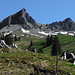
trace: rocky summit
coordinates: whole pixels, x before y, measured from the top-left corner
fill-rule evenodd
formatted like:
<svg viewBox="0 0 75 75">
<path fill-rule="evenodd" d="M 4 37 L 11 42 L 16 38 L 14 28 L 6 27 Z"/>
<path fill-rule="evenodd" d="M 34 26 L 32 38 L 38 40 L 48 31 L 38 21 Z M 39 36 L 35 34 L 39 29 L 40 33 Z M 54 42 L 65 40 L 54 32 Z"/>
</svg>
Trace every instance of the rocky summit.
<svg viewBox="0 0 75 75">
<path fill-rule="evenodd" d="M 16 25 L 16 24 L 21 26 L 26 29 L 37 28 L 38 26 L 36 22 L 26 11 L 27 10 L 23 8 L 23 9 L 13 15 L 9 16 L 2 21 L 0 23 L 0 29 L 1 29 L 6 26 L 15 25 Z"/>
<path fill-rule="evenodd" d="M 61 30 L 70 31 L 75 31 L 75 22 L 71 20 L 73 19 L 70 18 L 66 18 L 65 20 L 58 22 L 54 22 L 50 24 L 47 24 L 47 28 L 53 30 L 51 31 L 55 30 L 58 30 L 63 31 Z"/>
<path fill-rule="evenodd" d="M 37 23 L 36 22 L 26 11 L 26 9 L 22 8 L 24 9 L 22 9 L 18 12 L 14 14 L 9 16 L 0 22 L 0 29 L 2 29 L 7 26 L 8 27 L 13 26 L 13 25 L 15 26 L 13 27 L 17 26 L 17 29 L 23 27 L 21 28 L 27 29 L 25 30 L 31 29 L 31 31 L 34 31 L 32 29 L 35 29 L 34 33 L 37 29 L 39 29 L 43 31 L 48 31 L 49 33 L 50 29 L 52 31 L 63 31 L 61 30 L 68 31 L 75 31 L 75 22 L 71 20 L 73 19 L 69 18 L 66 18 L 65 20 L 57 22 L 54 22 L 50 24 L 45 24 L 47 25 L 43 24 Z M 14 28 L 12 28 L 14 29 L 16 28 Z M 19 28 L 19 26 L 20 26 L 20 27 Z M 11 29 L 10 30 L 11 32 Z M 12 30 L 12 31 L 13 31 L 14 30 Z"/>
</svg>

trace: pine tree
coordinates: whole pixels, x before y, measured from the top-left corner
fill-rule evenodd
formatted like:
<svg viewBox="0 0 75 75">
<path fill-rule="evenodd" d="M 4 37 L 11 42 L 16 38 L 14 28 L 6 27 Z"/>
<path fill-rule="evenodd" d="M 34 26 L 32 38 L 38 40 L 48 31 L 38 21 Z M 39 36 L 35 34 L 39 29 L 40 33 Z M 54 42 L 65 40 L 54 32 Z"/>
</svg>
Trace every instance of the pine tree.
<svg viewBox="0 0 75 75">
<path fill-rule="evenodd" d="M 49 46 L 50 44 L 50 36 L 48 35 L 46 39 L 46 46 Z"/>
<path fill-rule="evenodd" d="M 17 37 L 15 33 L 14 40 L 15 41 L 17 41 Z"/>
<path fill-rule="evenodd" d="M 32 39 L 29 46 L 29 49 L 31 49 L 33 44 Z"/>
<path fill-rule="evenodd" d="M 53 36 L 51 35 L 49 40 L 50 44 L 51 46 L 53 42 Z"/>
<path fill-rule="evenodd" d="M 52 47 L 52 52 L 51 50 L 52 56 L 56 56 L 58 54 L 59 56 L 62 52 L 60 44 L 57 36 L 55 36 L 54 41 Z"/>
<path fill-rule="evenodd" d="M 46 46 L 48 46 L 52 45 L 53 41 L 53 36 L 52 35 L 50 36 L 48 35 L 46 39 Z"/>
<path fill-rule="evenodd" d="M 13 41 L 13 37 L 10 35 L 6 35 L 5 37 L 4 35 L 4 40 L 7 45 L 11 45 Z"/>
<path fill-rule="evenodd" d="M 18 41 L 20 41 L 21 37 L 18 37 Z"/>
<path fill-rule="evenodd" d="M 32 41 L 31 39 L 30 46 L 34 45 L 33 44 Z"/>
<path fill-rule="evenodd" d="M 52 48 L 52 56 L 56 56 L 56 75 L 58 75 L 58 54 L 59 56 L 62 52 L 60 44 L 57 36 L 55 36 Z"/>
</svg>

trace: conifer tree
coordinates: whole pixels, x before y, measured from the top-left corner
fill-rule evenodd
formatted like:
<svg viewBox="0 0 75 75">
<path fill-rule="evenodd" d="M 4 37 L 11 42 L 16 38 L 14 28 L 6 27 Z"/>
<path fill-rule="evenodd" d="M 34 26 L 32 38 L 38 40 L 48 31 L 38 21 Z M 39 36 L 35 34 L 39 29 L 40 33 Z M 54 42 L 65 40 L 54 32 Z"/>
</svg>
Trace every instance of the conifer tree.
<svg viewBox="0 0 75 75">
<path fill-rule="evenodd" d="M 50 39 L 49 34 L 46 39 L 46 46 L 49 46 L 50 44 Z"/>
<path fill-rule="evenodd" d="M 52 56 L 56 56 L 58 54 L 59 56 L 62 52 L 60 44 L 57 36 L 56 37 L 55 35 L 54 40 L 52 47 L 52 52 L 51 50 Z"/>
<path fill-rule="evenodd" d="M 34 45 L 33 44 L 32 41 L 31 39 L 30 46 Z"/>
<path fill-rule="evenodd" d="M 17 41 L 17 37 L 15 33 L 14 40 L 15 41 Z"/>
<path fill-rule="evenodd" d="M 53 38 L 51 34 L 49 41 L 50 43 L 51 46 L 53 42 Z"/>
<path fill-rule="evenodd" d="M 6 35 L 5 37 L 4 35 L 4 40 L 7 45 L 11 45 L 13 41 L 13 37 L 10 35 Z"/>
<path fill-rule="evenodd" d="M 29 49 L 31 49 L 33 44 L 32 39 L 29 46 Z"/>
<path fill-rule="evenodd" d="M 56 37 L 55 35 L 54 40 L 52 48 L 52 56 L 56 56 L 56 75 L 58 75 L 58 54 L 59 56 L 62 52 L 62 50 L 57 36 Z"/>
</svg>

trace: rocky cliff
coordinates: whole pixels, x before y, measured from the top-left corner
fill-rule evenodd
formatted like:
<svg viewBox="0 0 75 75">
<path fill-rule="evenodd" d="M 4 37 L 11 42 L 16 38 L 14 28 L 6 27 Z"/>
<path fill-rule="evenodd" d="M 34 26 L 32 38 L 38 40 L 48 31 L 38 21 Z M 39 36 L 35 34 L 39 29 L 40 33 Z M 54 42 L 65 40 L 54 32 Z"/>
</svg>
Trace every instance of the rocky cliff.
<svg viewBox="0 0 75 75">
<path fill-rule="evenodd" d="M 9 16 L 2 21 L 0 23 L 0 29 L 6 26 L 15 25 L 16 24 L 20 25 L 24 28 L 26 29 L 37 28 L 38 26 L 36 22 L 26 11 L 26 9 L 23 9 L 13 15 Z"/>
<path fill-rule="evenodd" d="M 25 11 L 27 10 L 23 8 L 23 9 L 16 13 L 10 16 L 9 16 L 2 21 L 0 23 L 0 29 L 1 29 L 6 26 L 9 26 L 10 28 L 10 25 L 19 25 L 25 29 L 30 29 L 35 28 L 33 29 L 39 28 L 41 30 L 46 31 L 53 30 L 51 31 L 56 30 L 60 30 L 71 31 L 75 31 L 75 22 L 71 20 L 73 19 L 69 18 L 68 18 L 62 21 L 58 22 L 54 22 L 50 24 L 45 24 L 47 25 L 36 23 L 36 21 Z M 35 31 L 34 30 L 34 32 L 35 32 Z"/>
<path fill-rule="evenodd" d="M 63 21 L 58 22 L 54 22 L 50 24 L 48 24 L 46 25 L 48 29 L 55 30 L 60 30 L 71 31 L 75 31 L 75 24 L 74 20 L 73 22 L 71 18 L 67 18 Z"/>
</svg>

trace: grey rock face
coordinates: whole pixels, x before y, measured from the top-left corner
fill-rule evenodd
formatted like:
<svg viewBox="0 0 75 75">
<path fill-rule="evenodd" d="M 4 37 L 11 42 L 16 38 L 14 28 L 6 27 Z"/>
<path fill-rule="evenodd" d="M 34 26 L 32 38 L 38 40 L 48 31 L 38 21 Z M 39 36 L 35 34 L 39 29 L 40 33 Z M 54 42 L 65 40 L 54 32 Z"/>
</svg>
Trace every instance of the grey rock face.
<svg viewBox="0 0 75 75">
<path fill-rule="evenodd" d="M 15 14 L 10 16 L 6 18 L 2 21 L 0 23 L 0 29 L 8 25 L 12 25 L 11 24 L 13 25 L 18 24 L 22 26 L 22 27 L 26 29 L 37 28 L 38 26 L 35 20 L 27 13 L 25 9 L 23 9 L 21 10 Z"/>
<path fill-rule="evenodd" d="M 63 21 L 58 22 L 54 22 L 50 24 L 45 24 L 47 25 L 40 24 L 43 26 L 40 28 L 40 25 L 37 23 L 36 22 L 26 11 L 26 9 L 23 9 L 18 12 L 10 16 L 9 16 L 2 21 L 0 23 L 0 29 L 2 29 L 4 27 L 9 26 L 10 28 L 10 25 L 18 25 L 24 28 L 25 29 L 33 29 L 31 28 L 35 29 L 39 28 L 42 29 L 43 31 L 52 30 L 60 30 L 71 31 L 75 31 L 75 22 L 74 22 L 69 18 L 68 18 Z"/>
<path fill-rule="evenodd" d="M 58 22 L 54 22 L 50 24 L 46 25 L 48 26 L 48 29 L 55 30 L 61 30 L 70 31 L 74 31 L 75 29 L 75 22 L 73 21 L 69 18 L 68 18 L 63 21 Z"/>
</svg>

